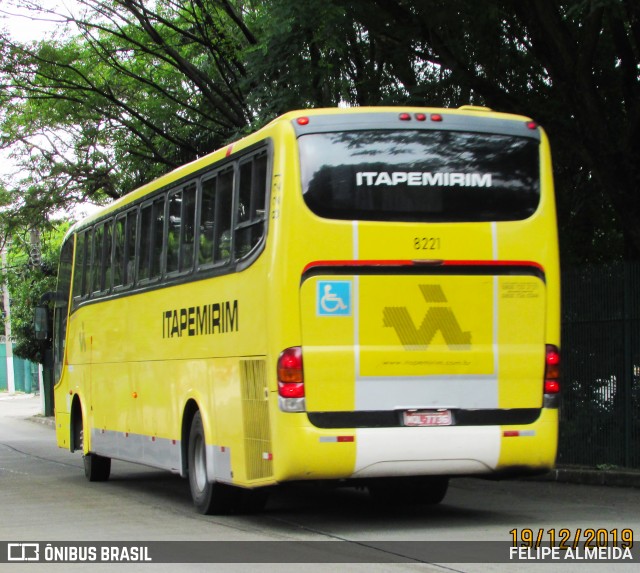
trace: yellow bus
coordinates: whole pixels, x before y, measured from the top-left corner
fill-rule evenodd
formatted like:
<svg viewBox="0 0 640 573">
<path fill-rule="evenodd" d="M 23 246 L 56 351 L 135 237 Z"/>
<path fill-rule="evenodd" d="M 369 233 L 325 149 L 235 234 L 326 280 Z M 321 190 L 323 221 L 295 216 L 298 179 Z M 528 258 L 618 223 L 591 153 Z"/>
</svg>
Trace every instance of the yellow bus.
<svg viewBox="0 0 640 573">
<path fill-rule="evenodd" d="M 93 482 L 108 479 L 113 458 L 165 469 L 188 478 L 195 507 L 202 513 L 225 513 L 261 507 L 269 486 L 293 480 L 326 480 L 368 487 L 374 498 L 436 504 L 444 498 L 450 476 L 526 474 L 550 470 L 556 456 L 559 389 L 559 261 L 550 151 L 545 132 L 529 118 L 468 106 L 458 109 L 412 108 L 317 109 L 287 113 L 253 134 L 139 188 L 70 229 L 62 248 L 54 317 L 55 415 L 58 446 L 83 453 L 86 477 Z"/>
</svg>

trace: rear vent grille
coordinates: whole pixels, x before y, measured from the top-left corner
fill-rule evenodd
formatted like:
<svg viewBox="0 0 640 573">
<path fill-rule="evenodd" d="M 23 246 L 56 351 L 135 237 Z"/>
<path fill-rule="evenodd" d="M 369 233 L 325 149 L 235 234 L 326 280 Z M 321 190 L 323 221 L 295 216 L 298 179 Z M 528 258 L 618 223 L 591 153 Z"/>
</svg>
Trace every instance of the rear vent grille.
<svg viewBox="0 0 640 573">
<path fill-rule="evenodd" d="M 267 478 L 273 475 L 273 463 L 271 459 L 272 448 L 268 406 L 268 392 L 265 360 L 241 360 L 240 365 L 243 421 L 245 440 L 245 457 L 248 480 Z"/>
</svg>

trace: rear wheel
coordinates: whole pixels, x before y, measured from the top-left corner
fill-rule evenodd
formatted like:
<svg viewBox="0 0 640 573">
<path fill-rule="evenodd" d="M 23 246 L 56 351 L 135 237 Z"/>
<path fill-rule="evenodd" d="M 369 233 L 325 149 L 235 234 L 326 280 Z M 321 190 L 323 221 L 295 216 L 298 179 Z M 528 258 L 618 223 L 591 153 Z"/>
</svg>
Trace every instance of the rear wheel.
<svg viewBox="0 0 640 573">
<path fill-rule="evenodd" d="M 434 505 L 440 503 L 446 495 L 449 483 L 449 478 L 445 476 L 417 476 L 415 477 L 405 477 L 373 479 L 368 485 L 368 489 L 371 496 L 375 501 L 384 504 L 419 504 Z"/>
<path fill-rule="evenodd" d="M 207 475 L 206 445 L 201 415 L 197 410 L 192 421 L 188 447 L 188 471 L 191 494 L 196 509 L 203 514 L 216 514 L 221 515 L 231 513 L 239 500 L 239 490 L 232 486 L 217 482 L 209 482 Z"/>
<path fill-rule="evenodd" d="M 90 482 L 107 481 L 110 475 L 111 463 L 111 458 L 101 456 L 93 453 L 88 453 L 83 456 L 85 475 Z"/>
</svg>

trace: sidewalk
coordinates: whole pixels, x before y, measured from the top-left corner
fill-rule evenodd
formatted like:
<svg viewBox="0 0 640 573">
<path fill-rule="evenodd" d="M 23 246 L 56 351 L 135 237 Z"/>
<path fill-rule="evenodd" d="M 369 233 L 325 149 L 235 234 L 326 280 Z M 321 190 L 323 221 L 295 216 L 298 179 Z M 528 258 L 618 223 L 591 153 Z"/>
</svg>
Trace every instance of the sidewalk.
<svg viewBox="0 0 640 573">
<path fill-rule="evenodd" d="M 640 470 L 614 469 L 601 470 L 578 466 L 573 467 L 561 466 L 544 475 L 526 479 L 532 479 L 542 481 L 550 481 L 589 485 L 597 485 L 640 488 Z M 46 417 L 42 415 L 44 406 L 40 395 L 19 393 L 10 395 L 6 392 L 0 392 L 0 416 L 29 419 L 35 422 L 55 427 L 54 417 Z"/>
<path fill-rule="evenodd" d="M 0 394 L 0 416 L 7 418 L 18 418 L 25 419 L 55 427 L 54 417 L 44 417 L 44 402 L 41 394 L 30 394 L 20 393 L 10 394 L 3 390 Z"/>
</svg>

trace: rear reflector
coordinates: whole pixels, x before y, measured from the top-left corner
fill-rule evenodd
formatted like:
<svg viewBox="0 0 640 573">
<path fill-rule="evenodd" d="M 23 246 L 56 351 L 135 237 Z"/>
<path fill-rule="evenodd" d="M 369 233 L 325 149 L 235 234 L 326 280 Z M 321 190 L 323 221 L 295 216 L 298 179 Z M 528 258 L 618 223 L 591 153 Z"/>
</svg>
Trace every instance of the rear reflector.
<svg viewBox="0 0 640 573">
<path fill-rule="evenodd" d="M 536 435 L 535 430 L 504 430 L 503 433 L 503 437 L 532 437 Z"/>
</svg>

